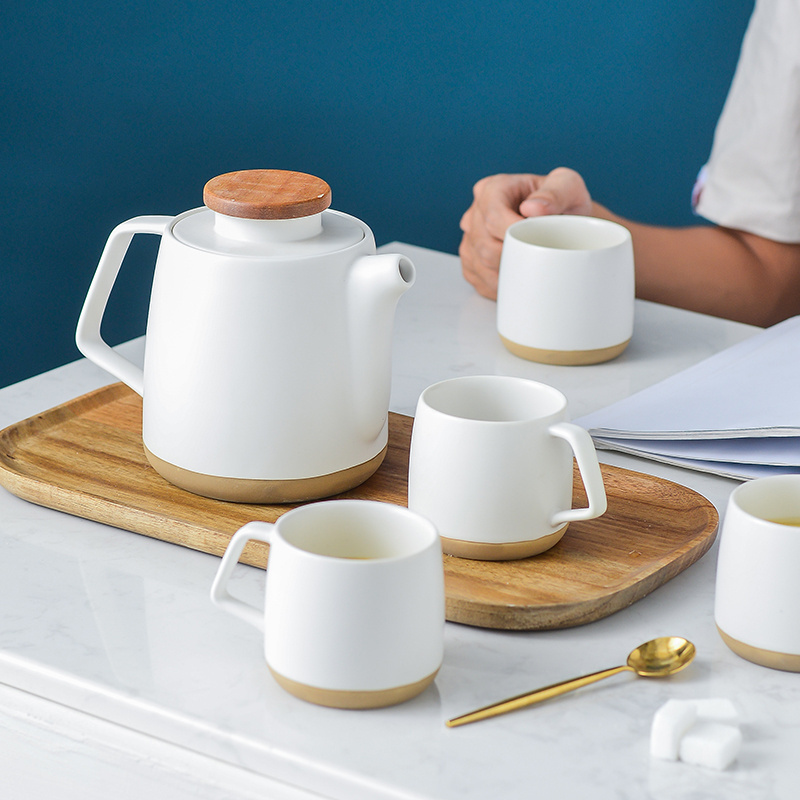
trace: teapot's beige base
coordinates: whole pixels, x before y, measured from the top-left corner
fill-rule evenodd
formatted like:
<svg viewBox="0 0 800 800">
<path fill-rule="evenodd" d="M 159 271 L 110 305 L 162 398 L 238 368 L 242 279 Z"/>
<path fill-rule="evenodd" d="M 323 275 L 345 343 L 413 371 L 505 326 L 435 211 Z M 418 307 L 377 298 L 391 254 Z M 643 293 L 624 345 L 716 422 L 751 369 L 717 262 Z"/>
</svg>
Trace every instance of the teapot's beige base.
<svg viewBox="0 0 800 800">
<path fill-rule="evenodd" d="M 751 646 L 730 636 L 717 626 L 717 630 L 725 643 L 734 653 L 751 662 L 774 669 L 793 672 L 800 672 L 800 655 L 782 653 Z"/>
<path fill-rule="evenodd" d="M 630 338 L 620 344 L 609 347 L 589 350 L 578 350 L 570 351 L 539 349 L 522 345 L 508 339 L 500 334 L 501 341 L 511 353 L 528 360 L 546 364 L 571 366 L 596 364 L 611 360 L 621 354 L 629 344 Z"/>
<path fill-rule="evenodd" d="M 379 454 L 366 462 L 337 472 L 309 478 L 289 480 L 263 480 L 230 478 L 198 473 L 177 466 L 161 459 L 144 447 L 146 457 L 155 470 L 170 483 L 196 494 L 214 499 L 240 503 L 275 504 L 306 501 L 329 497 L 355 487 L 367 480 L 379 467 L 384 459 L 388 448 L 388 444 Z"/>
<path fill-rule="evenodd" d="M 420 681 L 410 684 L 385 690 L 369 691 L 351 691 L 322 689 L 294 681 L 276 672 L 270 666 L 270 672 L 281 687 L 291 694 L 303 700 L 319 705 L 343 709 L 367 709 L 384 707 L 401 703 L 418 695 L 432 683 L 438 673 L 438 669 Z"/>
<path fill-rule="evenodd" d="M 568 523 L 555 532 L 535 540 L 529 541 L 502 543 L 484 543 L 441 537 L 443 552 L 449 555 L 468 559 L 486 561 L 516 560 L 537 555 L 551 548 L 560 541 L 567 529 Z"/>
</svg>

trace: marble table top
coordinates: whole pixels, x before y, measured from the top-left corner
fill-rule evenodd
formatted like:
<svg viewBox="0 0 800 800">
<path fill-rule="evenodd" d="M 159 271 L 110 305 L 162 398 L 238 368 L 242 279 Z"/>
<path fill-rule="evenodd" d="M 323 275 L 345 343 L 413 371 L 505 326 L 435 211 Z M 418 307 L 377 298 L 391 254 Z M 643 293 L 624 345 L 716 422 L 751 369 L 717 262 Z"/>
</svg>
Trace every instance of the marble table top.
<svg viewBox="0 0 800 800">
<path fill-rule="evenodd" d="M 266 670 L 258 632 L 214 607 L 208 597 L 218 558 L 29 504 L 0 489 L 0 721 L 0 733 L 24 726 L 31 737 L 74 737 L 66 758 L 79 772 L 103 761 L 101 743 L 139 737 L 150 755 L 125 768 L 133 786 L 158 758 L 197 783 L 195 797 L 213 797 L 274 797 L 387 798 L 696 798 L 700 797 L 795 798 L 800 770 L 800 676 L 755 666 L 729 652 L 713 626 L 713 601 L 716 546 L 695 565 L 629 608 L 586 626 L 549 632 L 500 632 L 447 623 L 444 664 L 433 686 L 410 703 L 361 713 L 315 707 L 283 693 Z M 494 304 L 476 295 L 461 277 L 457 257 L 394 242 L 381 249 L 406 253 L 418 267 L 417 285 L 399 302 L 395 329 L 392 410 L 412 415 L 419 393 L 432 382 L 461 374 L 521 375 L 552 384 L 567 394 L 574 418 L 620 399 L 757 332 L 754 328 L 637 300 L 634 341 L 617 361 L 590 367 L 549 367 L 524 361 L 505 351 L 494 329 Z M 650 759 L 648 741 L 653 712 L 669 698 L 730 697 L 740 710 L 744 743 L 738 762 L 724 772 Z M 690 669 L 666 681 L 646 680 L 627 674 L 533 708 L 462 728 L 446 729 L 444 720 L 481 705 L 569 677 L 624 663 L 629 649 L 657 635 L 681 635 L 695 642 L 699 654 Z M 114 380 L 83 359 L 0 391 L 0 428 Z M 735 482 L 605 451 L 600 461 L 668 478 L 701 492 L 722 511 Z M 231 588 L 254 603 L 261 599 L 264 572 L 240 565 Z M 150 777 L 147 790 L 152 798 L 185 796 Z M 107 796 L 110 785 L 84 785 L 84 797 Z M 132 358 L 142 357 L 142 339 L 121 347 Z M 47 772 L 25 775 L 31 786 L 48 786 Z"/>
</svg>

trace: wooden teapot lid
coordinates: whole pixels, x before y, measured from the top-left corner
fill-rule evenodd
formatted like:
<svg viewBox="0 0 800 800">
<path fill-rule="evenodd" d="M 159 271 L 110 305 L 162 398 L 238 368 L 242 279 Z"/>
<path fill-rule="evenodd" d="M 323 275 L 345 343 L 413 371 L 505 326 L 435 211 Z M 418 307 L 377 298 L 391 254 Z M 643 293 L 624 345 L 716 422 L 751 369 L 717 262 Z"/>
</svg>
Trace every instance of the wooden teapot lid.
<svg viewBox="0 0 800 800">
<path fill-rule="evenodd" d="M 204 204 L 213 211 L 239 218 L 269 220 L 294 219 L 320 213 L 331 205 L 331 189 L 326 182 L 314 176 L 294 171 L 261 169 L 231 172 L 215 177 L 204 186 Z"/>
</svg>

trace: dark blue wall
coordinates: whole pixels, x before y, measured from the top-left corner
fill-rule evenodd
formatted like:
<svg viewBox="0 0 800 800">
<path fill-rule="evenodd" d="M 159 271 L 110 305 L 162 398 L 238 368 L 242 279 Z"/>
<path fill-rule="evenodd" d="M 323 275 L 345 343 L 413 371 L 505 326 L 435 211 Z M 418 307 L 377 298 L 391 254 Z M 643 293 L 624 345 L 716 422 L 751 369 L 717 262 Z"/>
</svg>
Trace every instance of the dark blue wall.
<svg viewBox="0 0 800 800">
<path fill-rule="evenodd" d="M 184 3 L 123 0 L 4 0 L 0 70 L 0 387 L 79 357 L 72 340 L 76 319 L 106 237 L 115 224 L 136 214 L 175 213 L 201 204 L 202 184 L 219 172 L 270 166 L 316 173 L 332 185 L 334 207 L 366 220 L 380 244 L 397 239 L 456 253 L 459 217 L 470 201 L 472 184 L 485 174 L 502 171 L 546 171 L 562 163 L 583 171 L 593 195 L 619 212 L 644 221 L 691 225 L 688 197 L 694 177 L 707 155 L 714 126 L 730 81 L 753 0 L 484 0 L 478 3 L 447 0 L 349 0 L 321 3 L 310 0 L 240 0 Z M 138 237 L 113 298 L 104 335 L 113 343 L 143 333 L 154 249 L 149 237 Z"/>
</svg>

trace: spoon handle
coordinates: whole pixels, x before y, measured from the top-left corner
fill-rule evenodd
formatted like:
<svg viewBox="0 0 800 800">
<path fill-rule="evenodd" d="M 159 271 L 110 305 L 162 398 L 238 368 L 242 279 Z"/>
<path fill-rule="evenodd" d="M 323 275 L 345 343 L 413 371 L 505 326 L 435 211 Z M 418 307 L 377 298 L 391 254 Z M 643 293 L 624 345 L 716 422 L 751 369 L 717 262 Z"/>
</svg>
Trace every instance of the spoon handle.
<svg viewBox="0 0 800 800">
<path fill-rule="evenodd" d="M 634 671 L 630 666 L 625 665 L 607 669 L 587 675 L 551 685 L 489 705 L 447 721 L 446 726 L 455 727 L 510 712 L 560 695 L 625 671 Z"/>
</svg>

